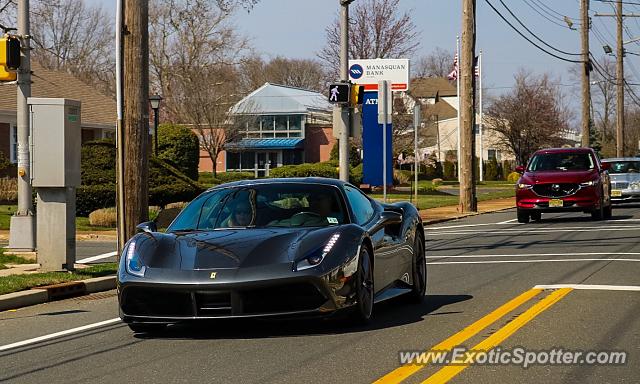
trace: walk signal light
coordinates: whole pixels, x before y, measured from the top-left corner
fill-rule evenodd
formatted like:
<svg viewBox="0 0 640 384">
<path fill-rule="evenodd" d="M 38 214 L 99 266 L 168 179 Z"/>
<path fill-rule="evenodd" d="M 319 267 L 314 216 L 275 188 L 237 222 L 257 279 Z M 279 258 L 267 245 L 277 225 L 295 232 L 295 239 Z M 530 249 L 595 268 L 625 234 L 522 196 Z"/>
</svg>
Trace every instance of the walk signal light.
<svg viewBox="0 0 640 384">
<path fill-rule="evenodd" d="M 15 81 L 17 78 L 16 70 L 20 67 L 20 42 L 16 37 L 5 36 L 0 39 L 0 81 Z"/>
<path fill-rule="evenodd" d="M 348 104 L 350 101 L 351 93 L 350 95 L 351 89 L 351 85 L 348 83 L 333 83 L 335 84 L 330 84 L 329 89 L 329 102 L 331 103 L 344 104 Z"/>
<path fill-rule="evenodd" d="M 360 85 L 356 85 L 351 87 L 351 99 L 350 101 L 352 106 L 360 105 L 363 103 L 364 93 L 364 86 Z"/>
</svg>

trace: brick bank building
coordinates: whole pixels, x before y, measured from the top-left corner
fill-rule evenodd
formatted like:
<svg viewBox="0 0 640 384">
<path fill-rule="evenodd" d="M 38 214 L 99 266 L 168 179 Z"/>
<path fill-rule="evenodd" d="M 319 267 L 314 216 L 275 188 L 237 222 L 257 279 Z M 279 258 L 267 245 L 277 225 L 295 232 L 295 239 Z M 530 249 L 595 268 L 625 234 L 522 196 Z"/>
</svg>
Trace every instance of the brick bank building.
<svg viewBox="0 0 640 384">
<path fill-rule="evenodd" d="M 243 125 L 240 129 L 239 139 L 226 145 L 224 151 L 219 154 L 216 163 L 216 172 L 234 171 L 253 172 L 257 177 L 266 176 L 270 169 L 292 164 L 313 163 L 329 160 L 330 153 L 335 141 L 332 132 L 332 108 L 325 95 L 309 90 L 274 84 L 266 83 L 235 104 L 231 111 L 233 116 L 242 117 Z M 213 165 L 207 153 L 203 151 L 200 157 L 200 172 L 212 171 Z"/>
</svg>

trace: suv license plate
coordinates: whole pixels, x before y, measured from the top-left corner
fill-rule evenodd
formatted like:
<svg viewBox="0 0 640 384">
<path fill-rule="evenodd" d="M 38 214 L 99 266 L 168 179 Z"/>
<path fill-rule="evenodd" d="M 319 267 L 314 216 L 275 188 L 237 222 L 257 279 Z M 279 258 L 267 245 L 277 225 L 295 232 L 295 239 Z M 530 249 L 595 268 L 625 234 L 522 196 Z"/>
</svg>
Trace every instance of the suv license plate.
<svg viewBox="0 0 640 384">
<path fill-rule="evenodd" d="M 622 195 L 622 191 L 620 190 L 611 190 L 611 196 L 614 197 L 621 197 Z"/>
<path fill-rule="evenodd" d="M 563 201 L 560 199 L 553 199 L 549 200 L 549 206 L 550 208 L 554 208 L 563 207 Z"/>
</svg>

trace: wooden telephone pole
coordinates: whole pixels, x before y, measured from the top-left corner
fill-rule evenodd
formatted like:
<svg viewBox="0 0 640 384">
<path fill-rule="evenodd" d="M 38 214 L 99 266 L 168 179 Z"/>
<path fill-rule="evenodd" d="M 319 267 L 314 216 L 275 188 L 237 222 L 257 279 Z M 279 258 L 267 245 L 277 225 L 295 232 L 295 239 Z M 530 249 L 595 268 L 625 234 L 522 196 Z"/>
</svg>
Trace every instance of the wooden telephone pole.
<svg viewBox="0 0 640 384">
<path fill-rule="evenodd" d="M 121 229 L 126 240 L 136 233 L 136 225 L 148 220 L 148 175 L 149 161 L 148 156 L 149 134 L 149 110 L 148 106 L 149 84 L 149 45 L 148 22 L 148 0 L 125 0 L 124 5 L 123 69 L 124 107 L 123 125 L 124 129 L 124 210 L 125 228 Z"/>
<path fill-rule="evenodd" d="M 582 78 L 582 127 L 581 132 L 582 136 L 581 143 L 582 147 L 590 147 L 590 128 L 591 124 L 590 109 L 591 104 L 590 83 L 590 69 L 589 46 L 589 29 L 590 21 L 588 13 L 589 7 L 589 0 L 581 0 L 581 49 L 583 65 Z"/>
<path fill-rule="evenodd" d="M 477 204 L 475 184 L 474 166 L 475 158 L 475 71 L 475 46 L 476 0 L 463 0 L 463 6 L 460 66 L 459 70 L 460 82 L 460 118 L 461 122 L 460 133 L 460 194 L 459 209 L 460 213 L 477 211 Z"/>
<path fill-rule="evenodd" d="M 617 0 L 617 7 L 616 15 L 617 25 L 617 47 L 616 58 L 617 62 L 616 71 L 617 95 L 616 124 L 616 157 L 623 157 L 623 148 L 624 142 L 623 138 L 624 120 L 624 69 L 623 65 L 624 59 L 624 53 L 622 32 L 623 26 L 623 19 L 622 0 Z"/>
</svg>

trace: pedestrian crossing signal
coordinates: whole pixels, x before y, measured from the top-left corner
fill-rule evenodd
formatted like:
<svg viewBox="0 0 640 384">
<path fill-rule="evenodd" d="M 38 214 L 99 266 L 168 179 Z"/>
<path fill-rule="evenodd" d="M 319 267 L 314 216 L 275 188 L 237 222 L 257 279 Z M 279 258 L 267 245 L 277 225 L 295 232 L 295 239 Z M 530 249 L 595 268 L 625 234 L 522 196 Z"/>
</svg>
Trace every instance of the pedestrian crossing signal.
<svg viewBox="0 0 640 384">
<path fill-rule="evenodd" d="M 333 83 L 335 84 L 330 84 L 329 89 L 329 102 L 339 104 L 347 104 L 350 102 L 351 92 L 351 85 L 348 83 Z"/>
<path fill-rule="evenodd" d="M 17 78 L 16 70 L 20 67 L 20 41 L 16 38 L 8 36 L 0 37 L 0 81 L 15 81 Z"/>
</svg>

